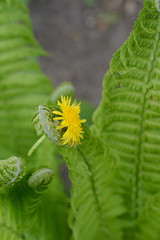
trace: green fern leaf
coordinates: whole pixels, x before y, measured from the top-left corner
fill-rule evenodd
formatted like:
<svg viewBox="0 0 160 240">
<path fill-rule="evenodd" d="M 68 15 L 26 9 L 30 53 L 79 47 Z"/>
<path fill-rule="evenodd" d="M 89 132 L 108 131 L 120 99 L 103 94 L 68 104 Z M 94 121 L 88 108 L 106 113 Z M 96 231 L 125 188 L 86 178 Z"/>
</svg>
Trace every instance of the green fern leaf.
<svg viewBox="0 0 160 240">
<path fill-rule="evenodd" d="M 122 235 L 122 225 L 123 221 L 120 222 L 119 217 L 124 211 L 124 208 L 120 197 L 117 190 L 117 185 L 115 182 L 115 171 L 114 166 L 116 162 L 115 156 L 109 150 L 98 138 L 94 138 L 90 134 L 86 127 L 85 132 L 84 139 L 81 146 L 77 148 L 73 148 L 59 147 L 59 150 L 63 155 L 67 163 L 70 173 L 70 178 L 72 182 L 71 213 L 70 211 L 69 223 L 73 233 L 73 238 L 76 240 L 82 240 L 113 239 L 121 239 Z"/>
<path fill-rule="evenodd" d="M 141 215 L 139 219 L 138 220 L 138 226 L 136 235 L 136 239 L 141 240 L 150 239 L 154 240 L 158 240 L 160 237 L 160 227 L 159 229 L 160 221 L 160 194 L 158 193 L 146 200 L 146 203 Z"/>
<path fill-rule="evenodd" d="M 30 121 L 34 108 L 41 103 L 45 104 L 48 100 L 48 95 L 51 91 L 51 85 L 46 77 L 42 73 L 36 58 L 40 55 L 44 55 L 46 54 L 40 47 L 34 38 L 27 8 L 17 0 L 12 1 L 1 1 L 0 6 L 0 66 L 1 64 L 0 73 L 0 88 L 1 92 L 0 101 L 0 126 L 1 130 L 0 151 L 0 157 L 5 158 L 12 154 L 25 157 L 28 150 L 36 140 L 35 135 L 31 126 Z"/>
<path fill-rule="evenodd" d="M 20 239 L 26 239 L 26 235 L 33 232 L 32 228 L 36 229 L 35 228 L 39 218 L 39 207 L 42 201 L 42 196 L 43 196 L 51 181 L 53 176 L 53 171 L 49 169 L 40 169 L 32 174 L 27 181 L 28 176 L 25 176 L 23 179 L 19 177 L 21 181 L 17 182 L 14 186 L 10 187 L 3 188 L 3 190 L 1 190 L 0 201 L 0 239 L 8 239 L 6 240 L 13 239 L 13 240 Z M 2 162 L 8 161 L 8 169 L 13 171 L 15 168 L 15 162 L 17 164 L 17 158 L 11 158 Z M 12 181 L 16 181 L 15 177 Z M 6 173 L 5 169 L 2 170 Z M 21 166 L 18 168 L 21 169 Z"/>
<path fill-rule="evenodd" d="M 100 136 L 108 143 L 110 147 L 114 149 L 120 158 L 121 178 L 120 176 L 121 187 L 123 190 L 123 196 L 128 210 L 126 216 L 130 223 L 125 232 L 125 239 L 135 239 L 137 220 L 141 214 L 141 209 L 145 204 L 144 200 L 146 197 L 159 192 L 160 176 L 160 164 L 159 160 L 160 156 L 160 126 L 160 96 L 159 92 L 160 86 L 159 80 L 160 72 L 160 12 L 156 9 L 155 1 L 147 0 L 144 3 L 144 7 L 139 14 L 139 18 L 136 23 L 133 31 L 130 36 L 124 44 L 115 54 L 110 65 L 110 70 L 106 73 L 103 84 L 103 97 L 99 107 L 94 115 L 94 121 L 93 132 Z"/>
<path fill-rule="evenodd" d="M 49 139 L 45 139 L 41 146 L 38 150 L 36 154 L 36 158 L 40 166 L 45 166 L 54 170 L 54 179 L 51 183 L 49 188 L 45 195 L 45 198 L 43 198 L 39 211 L 39 216 L 38 223 L 34 232 L 37 236 L 37 240 L 65 240 L 69 239 L 70 235 L 70 231 L 69 231 L 67 222 L 69 206 L 69 197 L 65 190 L 61 179 L 59 175 L 59 169 L 62 163 L 62 159 L 58 158 L 57 150 L 56 146 Z M 40 225 L 40 230 L 39 228 Z"/>
<path fill-rule="evenodd" d="M 31 168 L 35 168 L 43 167 L 54 168 L 56 179 L 58 179 L 58 164 L 53 164 L 56 159 L 56 151 L 53 155 L 54 146 L 43 144 L 41 154 L 37 154 L 30 158 L 26 157 L 28 151 L 35 142 L 37 138 L 31 124 L 31 120 L 35 107 L 40 104 L 46 104 L 49 99 L 49 95 L 52 90 L 51 84 L 43 74 L 37 61 L 37 57 L 41 55 L 46 55 L 34 38 L 31 26 L 28 9 L 17 0 L 2 0 L 0 3 L 0 87 L 1 94 L 0 99 L 0 155 L 2 159 L 6 158 L 13 155 L 23 156 L 28 167 L 26 171 Z M 54 190 L 45 191 L 45 199 L 41 198 L 44 192 L 39 189 L 30 189 L 27 182 L 27 176 L 16 186 L 11 185 L 10 189 L 0 193 L 0 239 L 14 240 L 21 239 L 38 240 L 43 239 L 50 240 L 65 240 L 69 238 L 69 234 L 66 222 L 68 206 L 67 198 L 61 182 L 57 180 L 56 184 L 51 183 Z M 3 175 L 0 179 L 3 184 L 8 183 L 7 175 Z M 4 166 L 10 170 L 16 170 L 15 164 Z M 57 227 L 56 222 L 61 225 L 61 227 Z M 4 160 L 0 165 L 4 165 Z M 60 204 L 60 199 L 64 199 Z"/>
<path fill-rule="evenodd" d="M 22 177 L 24 173 L 23 174 L 24 167 L 23 160 L 14 156 L 10 158 L 5 160 L 0 160 L 0 187 L 4 188 L 5 186 L 9 186 L 9 185 L 14 183 Z"/>
</svg>

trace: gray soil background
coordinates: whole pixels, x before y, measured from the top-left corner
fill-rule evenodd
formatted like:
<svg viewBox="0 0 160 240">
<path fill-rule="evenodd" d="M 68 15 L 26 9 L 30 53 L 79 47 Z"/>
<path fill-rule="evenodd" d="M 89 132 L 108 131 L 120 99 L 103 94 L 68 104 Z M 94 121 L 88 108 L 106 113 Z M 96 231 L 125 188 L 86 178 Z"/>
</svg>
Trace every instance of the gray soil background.
<svg viewBox="0 0 160 240">
<path fill-rule="evenodd" d="M 100 102 L 102 90 L 102 81 L 105 73 L 109 67 L 109 63 L 115 51 L 121 46 L 132 30 L 134 23 L 143 4 L 143 0 L 32 0 L 30 4 L 31 19 L 36 37 L 44 49 L 50 53 L 50 58 L 41 58 L 40 60 L 43 71 L 49 77 L 53 83 L 54 87 L 58 87 L 62 82 L 69 81 L 75 86 L 76 92 L 76 97 L 89 101 L 93 106 L 97 106 Z"/>
</svg>

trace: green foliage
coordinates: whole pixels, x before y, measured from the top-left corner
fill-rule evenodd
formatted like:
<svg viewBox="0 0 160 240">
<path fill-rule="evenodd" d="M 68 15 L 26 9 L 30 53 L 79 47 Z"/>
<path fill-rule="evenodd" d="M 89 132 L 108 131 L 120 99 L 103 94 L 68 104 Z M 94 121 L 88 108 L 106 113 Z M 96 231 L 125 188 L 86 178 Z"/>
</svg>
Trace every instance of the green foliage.
<svg viewBox="0 0 160 240">
<path fill-rule="evenodd" d="M 118 185 L 115 180 L 117 160 L 115 155 L 109 150 L 107 146 L 102 143 L 98 138 L 91 136 L 89 130 L 85 127 L 85 132 L 84 139 L 81 146 L 80 145 L 77 149 L 73 148 L 59 147 L 59 151 L 63 154 L 70 172 L 70 178 L 73 184 L 72 190 L 71 207 L 69 222 L 71 228 L 73 232 L 73 238 L 77 240 L 80 239 L 94 240 L 99 239 L 122 239 L 122 225 L 123 221 L 120 221 L 119 217 L 124 211 L 121 198 L 117 192 Z"/>
<path fill-rule="evenodd" d="M 123 197 L 127 210 L 126 217 L 129 223 L 125 231 L 125 239 L 154 239 L 159 239 L 158 234 L 156 238 L 152 238 L 150 233 L 146 230 L 145 238 L 142 237 L 145 235 L 142 234 L 135 238 L 135 235 L 138 228 L 142 228 L 138 220 L 143 213 L 143 206 L 145 209 L 146 199 L 155 194 L 159 191 L 160 177 L 160 164 L 159 160 L 160 154 L 160 150 L 159 146 L 160 142 L 160 130 L 159 125 L 160 121 L 159 72 L 160 63 L 159 59 L 160 55 L 160 14 L 156 8 L 155 1 L 147 0 L 144 3 L 144 7 L 139 14 L 139 18 L 136 23 L 133 31 L 130 36 L 119 50 L 115 54 L 110 65 L 110 70 L 106 73 L 103 84 L 103 97 L 99 107 L 94 115 L 94 121 L 93 132 L 101 137 L 117 153 L 120 158 L 120 166 L 121 172 L 119 181 L 121 182 L 121 189 L 123 189 Z M 152 218 L 148 218 L 148 225 L 152 223 Z M 154 229 L 152 233 L 154 237 Z"/>
<path fill-rule="evenodd" d="M 36 227 L 37 222 L 39 221 L 38 216 L 38 207 L 40 203 L 42 197 L 46 189 L 51 181 L 53 174 L 50 174 L 50 178 L 45 174 L 43 174 L 43 177 L 39 178 L 39 181 L 36 181 L 36 184 L 32 185 L 32 189 L 29 185 L 28 182 L 32 176 L 28 180 L 28 176 L 22 179 L 22 178 L 13 186 L 5 188 L 1 193 L 0 200 L 1 207 L 0 212 L 0 239 L 8 239 L 6 240 L 14 239 L 12 240 L 21 239 L 26 239 L 26 235 L 32 232 L 32 226 Z M 45 171 L 42 168 L 39 172 L 40 173 Z M 9 163 L 9 165 L 12 159 L 8 159 Z M 35 177 L 35 175 L 38 172 L 32 173 Z M 6 173 L 6 169 L 3 169 L 4 173 Z M 44 186 L 44 181 L 45 183 L 45 189 Z M 52 170 L 47 170 L 50 171 Z"/>
<path fill-rule="evenodd" d="M 2 187 L 2 188 L 11 184 L 15 182 L 20 179 L 23 175 L 24 167 L 23 160 L 14 156 L 12 157 L 8 158 L 10 159 L 2 160 L 0 162 L 0 187 Z"/>
<path fill-rule="evenodd" d="M 49 169 L 44 168 L 39 170 L 38 170 L 32 174 L 28 180 L 28 184 L 30 188 L 35 188 L 39 191 L 43 191 L 42 190 L 47 188 L 48 185 L 52 180 L 53 175 L 53 171 Z"/>
<path fill-rule="evenodd" d="M 160 73 L 160 13 L 159 0 L 145 0 L 143 8 L 135 25 L 133 32 L 123 45 L 115 54 L 111 62 L 109 71 L 106 73 L 103 84 L 103 95 L 102 100 L 93 117 L 92 133 L 83 123 L 84 138 L 79 146 L 75 147 L 65 146 L 57 146 L 65 129 L 58 130 L 57 126 L 61 124 L 60 120 L 53 120 L 54 115 L 51 110 L 58 108 L 56 104 L 62 95 L 74 96 L 74 87 L 69 83 L 62 84 L 51 96 L 51 85 L 46 77 L 42 74 L 37 60 L 37 56 L 46 54 L 33 37 L 28 11 L 24 5 L 17 0 L 3 0 L 0 4 L 0 85 L 1 94 L 0 101 L 0 155 L 1 159 L 0 166 L 0 239 L 11 240 L 23 239 L 34 240 L 118 240 L 144 240 L 148 239 L 159 240 L 160 236 L 159 226 L 160 222 L 160 194 L 159 190 L 160 178 L 160 136 L 160 86 L 159 81 Z M 70 203 L 68 194 L 62 182 L 59 172 L 63 159 L 58 155 L 58 151 L 63 155 L 69 170 L 69 174 L 72 184 Z M 86 118 L 90 126 L 93 109 L 89 104 L 82 102 L 82 118 Z M 33 123 L 38 135 L 45 134 L 33 147 L 36 140 L 35 133 L 30 122 L 34 110 L 38 106 L 38 110 L 33 119 Z M 41 146 L 36 150 L 40 142 Z"/>
<path fill-rule="evenodd" d="M 27 152 L 37 139 L 35 132 L 31 124 L 31 119 L 36 106 L 49 102 L 49 96 L 52 90 L 51 84 L 43 74 L 37 61 L 37 57 L 41 55 L 46 55 L 34 38 L 32 31 L 28 10 L 20 1 L 16 0 L 11 1 L 7 0 L 0 1 L 0 91 L 1 89 L 0 104 L 0 159 L 9 158 L 6 160 L 0 160 L 0 239 L 13 240 L 22 239 L 35 240 L 50 239 L 61 240 L 69 238 L 69 233 L 66 221 L 67 221 L 68 198 L 60 180 L 58 170 L 60 162 L 57 161 L 55 147 L 50 143 L 46 145 L 44 141 L 41 151 L 37 151 L 32 157 L 28 158 Z M 53 182 L 51 182 L 52 176 L 52 169 L 54 169 L 55 176 Z M 20 157 L 9 157 L 13 155 L 23 157 L 23 163 Z M 45 190 L 50 185 L 49 191 Z M 44 167 L 50 169 L 44 171 Z"/>
<path fill-rule="evenodd" d="M 138 221 L 139 227 L 139 228 L 136 234 L 137 235 L 136 238 L 139 239 L 147 239 L 149 238 L 153 240 L 159 239 L 160 235 L 159 227 L 160 221 L 160 198 L 159 191 L 158 193 L 152 196 L 148 199 L 141 215 Z"/>
<path fill-rule="evenodd" d="M 39 224 L 35 230 L 36 233 L 39 233 L 37 237 L 38 240 L 58 240 L 56 239 L 63 240 L 70 239 L 70 233 L 67 222 L 69 202 L 68 195 L 62 183 L 59 173 L 59 168 L 63 163 L 62 159 L 58 155 L 56 147 L 49 139 L 45 139 L 42 145 L 38 150 L 36 154 L 38 161 L 39 165 L 54 169 L 54 178 L 50 185 L 50 187 L 46 193 L 44 198 L 40 207 L 39 220 Z"/>
<path fill-rule="evenodd" d="M 42 106 L 40 105 L 36 114 L 33 118 L 33 123 L 38 135 L 44 134 L 45 135 L 50 139 L 57 143 L 57 145 L 59 141 L 60 143 L 61 132 L 59 131 L 57 131 L 56 127 L 59 126 L 59 121 L 57 121 L 53 122 L 53 118 L 54 116 L 52 112 L 53 110 L 53 108 L 50 108 L 46 106 Z"/>
<path fill-rule="evenodd" d="M 80 104 L 81 110 L 81 111 L 80 115 L 82 119 L 86 119 L 88 127 L 89 126 L 93 125 L 92 124 L 92 116 L 95 109 L 94 108 L 91 104 L 83 100 L 81 100 L 81 106 Z"/>
<path fill-rule="evenodd" d="M 30 121 L 32 117 L 34 108 L 41 103 L 46 103 L 50 97 L 48 95 L 51 91 L 51 85 L 46 77 L 42 73 L 39 65 L 35 59 L 40 55 L 46 55 L 34 38 L 32 31 L 28 11 L 26 7 L 17 0 L 12 1 L 1 1 L 0 6 L 0 66 L 1 64 L 0 73 L 0 89 L 1 93 L 0 100 L 0 125 L 1 129 L 0 152 L 0 159 L 6 158 L 12 155 L 21 155 L 24 159 L 28 150 L 36 140 Z"/>
</svg>

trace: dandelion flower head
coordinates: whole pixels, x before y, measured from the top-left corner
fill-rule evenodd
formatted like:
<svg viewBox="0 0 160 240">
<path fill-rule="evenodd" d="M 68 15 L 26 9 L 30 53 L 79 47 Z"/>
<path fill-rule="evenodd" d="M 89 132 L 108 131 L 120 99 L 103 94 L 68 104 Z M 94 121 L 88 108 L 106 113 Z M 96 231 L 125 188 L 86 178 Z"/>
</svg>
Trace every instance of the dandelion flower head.
<svg viewBox="0 0 160 240">
<path fill-rule="evenodd" d="M 81 103 L 77 104 L 76 99 L 71 106 L 71 96 L 70 98 L 61 96 L 61 101 L 58 101 L 57 103 L 61 110 L 62 111 L 53 111 L 53 114 L 58 115 L 52 119 L 61 121 L 60 125 L 56 128 L 59 129 L 65 130 L 61 138 L 61 144 L 63 145 L 68 144 L 72 146 L 76 146 L 76 145 L 80 144 L 80 139 L 83 139 L 83 136 L 82 123 L 86 122 L 86 119 L 80 120 L 80 114 L 79 116 L 80 110 L 80 104 Z"/>
</svg>

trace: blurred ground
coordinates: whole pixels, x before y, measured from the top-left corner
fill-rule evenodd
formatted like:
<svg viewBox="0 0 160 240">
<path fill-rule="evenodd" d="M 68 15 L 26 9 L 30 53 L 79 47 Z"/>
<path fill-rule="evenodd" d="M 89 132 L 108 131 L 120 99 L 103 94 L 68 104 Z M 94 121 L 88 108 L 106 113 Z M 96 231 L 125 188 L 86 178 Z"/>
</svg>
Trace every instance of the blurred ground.
<svg viewBox="0 0 160 240">
<path fill-rule="evenodd" d="M 53 82 L 55 87 L 64 81 L 68 81 L 72 82 L 76 89 L 76 96 L 88 100 L 95 106 L 97 106 L 101 98 L 102 84 L 103 77 L 106 71 L 109 67 L 109 63 L 113 54 L 122 44 L 129 34 L 133 27 L 134 22 L 138 15 L 139 10 L 141 9 L 143 0 L 32 0 L 30 6 L 31 15 L 34 31 L 36 36 L 43 48 L 51 54 L 51 58 L 42 58 L 41 62 L 44 73 L 48 75 Z"/>
</svg>

